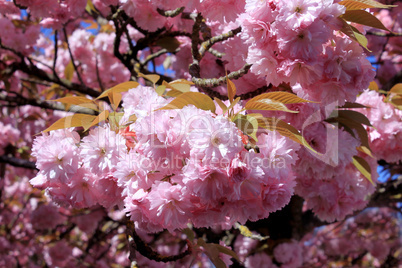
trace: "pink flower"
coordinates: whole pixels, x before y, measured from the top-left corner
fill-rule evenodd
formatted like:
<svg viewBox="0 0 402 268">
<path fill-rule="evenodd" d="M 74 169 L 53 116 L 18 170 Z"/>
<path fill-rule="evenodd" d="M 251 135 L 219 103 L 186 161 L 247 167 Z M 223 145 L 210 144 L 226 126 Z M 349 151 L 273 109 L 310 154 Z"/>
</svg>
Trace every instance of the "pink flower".
<svg viewBox="0 0 402 268">
<path fill-rule="evenodd" d="M 184 194 L 182 185 L 172 185 L 167 182 L 158 182 L 153 185 L 152 190 L 147 197 L 149 204 L 149 218 L 155 223 L 160 224 L 164 228 L 170 231 L 177 229 L 185 228 L 189 220 L 191 214 L 190 213 L 193 207 L 187 196 Z"/>
<path fill-rule="evenodd" d="M 384 102 L 384 98 L 375 91 L 366 90 L 358 97 L 357 101 L 362 104 L 370 108 L 359 109 L 359 112 L 361 112 L 367 116 L 374 128 L 368 128 L 370 142 L 370 146 L 377 158 L 386 160 L 388 162 L 397 162 L 402 160 L 402 115 L 402 111 L 395 108 L 392 104 Z"/>
<path fill-rule="evenodd" d="M 128 120 L 129 116 L 135 114 L 137 117 L 149 115 L 152 111 L 162 107 L 168 103 L 166 100 L 158 95 L 153 88 L 139 85 L 135 88 L 129 90 L 128 92 L 124 94 L 122 100 L 123 102 L 122 107 L 123 105 L 125 115 L 122 120 Z"/>
<path fill-rule="evenodd" d="M 226 193 L 230 192 L 230 186 L 229 182 L 230 180 L 225 170 L 221 168 L 217 168 L 209 166 L 202 166 L 197 163 L 189 163 L 185 168 L 183 172 L 183 182 L 190 194 L 197 196 L 202 204 L 208 205 L 212 205 L 221 199 L 225 197 Z"/>
<path fill-rule="evenodd" d="M 125 139 L 119 134 L 117 134 L 113 131 L 106 125 L 105 125 L 90 130 L 89 135 L 83 138 L 80 147 L 80 155 L 83 160 L 83 166 L 92 172 L 100 176 L 107 174 L 109 172 L 113 172 L 116 167 L 118 160 L 120 155 L 126 154 L 127 150 L 125 144 Z"/>
<path fill-rule="evenodd" d="M 320 13 L 322 6 L 320 3 L 312 0 L 295 0 L 291 1 L 283 1 L 277 18 L 277 24 L 283 24 L 283 26 L 289 29 L 295 29 L 301 27 L 307 27 L 317 18 Z"/>
<path fill-rule="evenodd" d="M 323 51 L 323 45 L 328 39 L 331 36 L 332 32 L 326 28 L 326 25 L 321 21 L 315 21 L 307 27 L 303 28 L 291 28 L 287 30 L 278 31 L 277 36 L 278 48 L 280 49 L 281 53 L 285 58 L 289 57 L 295 59 L 295 58 L 314 62 Z"/>
<path fill-rule="evenodd" d="M 227 21 L 225 22 L 233 21 L 236 19 L 238 14 L 244 11 L 245 0 L 220 0 L 216 1 L 210 0 L 205 0 L 201 1 L 201 5 L 199 11 L 206 14 L 209 19 L 213 21 L 217 20 L 221 22 Z"/>
<path fill-rule="evenodd" d="M 66 130 L 58 130 L 50 132 L 50 135 L 42 136 L 36 138 L 33 144 L 32 151 L 32 155 L 37 158 L 36 165 L 42 175 L 46 177 L 50 185 L 56 185 L 70 182 L 72 178 L 76 173 L 79 167 L 79 151 L 74 137 L 77 133 Z"/>
<path fill-rule="evenodd" d="M 190 155 L 196 159 L 199 159 L 203 161 L 208 161 L 208 159 L 217 158 L 222 158 L 226 157 L 230 159 L 242 150 L 242 143 L 236 126 L 226 118 L 222 116 L 217 116 L 215 119 L 209 116 L 205 116 L 201 118 L 193 118 L 196 119 L 188 123 L 188 142 L 191 148 Z"/>
</svg>

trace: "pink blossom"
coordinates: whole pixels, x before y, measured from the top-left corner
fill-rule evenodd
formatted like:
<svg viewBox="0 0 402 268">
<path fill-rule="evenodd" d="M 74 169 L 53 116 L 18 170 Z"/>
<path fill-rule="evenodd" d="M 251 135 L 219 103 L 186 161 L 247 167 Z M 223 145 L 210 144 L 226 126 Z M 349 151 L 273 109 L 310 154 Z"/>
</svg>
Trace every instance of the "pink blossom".
<svg viewBox="0 0 402 268">
<path fill-rule="evenodd" d="M 48 135 L 41 136 L 35 139 L 32 149 L 32 155 L 37 158 L 36 164 L 37 168 L 41 170 L 41 174 L 47 178 L 49 185 L 57 185 L 61 183 L 67 183 L 71 181 L 73 176 L 75 175 L 79 167 L 79 151 L 76 145 L 76 141 L 73 137 L 78 134 L 67 130 L 59 130 L 57 131 L 53 131 Z"/>
<path fill-rule="evenodd" d="M 142 86 L 140 85 L 135 88 L 129 90 L 122 98 L 123 104 L 122 103 L 125 113 L 125 119 L 128 119 L 129 116 L 134 114 L 138 117 L 141 116 L 145 116 L 151 113 L 151 111 L 155 110 L 164 106 L 168 103 L 166 100 L 158 95 L 153 88 Z"/>
<path fill-rule="evenodd" d="M 306 27 L 310 25 L 318 16 L 320 12 L 322 7 L 319 2 L 311 0 L 295 0 L 293 1 L 286 1 L 282 3 L 277 19 L 278 23 L 289 29 L 295 29 L 301 27 Z"/>
<path fill-rule="evenodd" d="M 235 1 L 237 0 L 220 0 L 216 1 L 208 0 L 203 0 L 201 3 L 200 10 L 205 16 L 211 20 L 217 20 L 221 22 L 227 22 L 235 20 L 238 14 L 244 11 L 245 0 Z"/>
<path fill-rule="evenodd" d="M 100 176 L 108 173 L 109 172 L 113 172 L 115 168 L 118 161 L 119 156 L 126 153 L 125 139 L 119 134 L 117 134 L 113 131 L 110 130 L 108 126 L 100 126 L 89 131 L 89 135 L 83 138 L 80 147 L 80 155 L 82 158 L 84 167 L 88 168 L 91 172 L 99 175 Z"/>
<path fill-rule="evenodd" d="M 215 168 L 208 166 L 201 166 L 195 163 L 192 163 L 187 165 L 184 171 L 183 178 L 183 182 L 186 186 L 186 190 L 191 194 L 193 194 L 200 198 L 201 203 L 207 205 L 212 205 L 224 197 L 226 193 L 230 192 L 229 183 L 229 178 L 227 174 L 224 169 L 219 168 Z"/>
<path fill-rule="evenodd" d="M 153 189 L 147 197 L 150 203 L 149 208 L 149 217 L 153 222 L 161 225 L 165 229 L 172 231 L 178 228 L 185 228 L 189 219 L 190 213 L 193 207 L 191 203 L 188 199 L 183 191 L 183 187 L 179 185 L 172 185 L 167 182 L 161 182 L 153 185 Z"/>
<path fill-rule="evenodd" d="M 190 153 L 193 158 L 207 161 L 207 159 L 228 157 L 230 159 L 242 150 L 242 143 L 236 126 L 226 118 L 222 116 L 218 116 L 215 118 L 206 115 L 205 117 L 199 118 L 188 123 L 189 128 L 188 131 L 188 142 L 191 149 Z"/>
<path fill-rule="evenodd" d="M 370 108 L 358 109 L 368 117 L 374 128 L 369 128 L 369 138 L 371 143 L 370 146 L 377 157 L 385 160 L 388 162 L 397 162 L 402 159 L 402 149 L 401 145 L 402 137 L 402 114 L 401 110 L 396 109 L 392 104 L 384 102 L 384 98 L 375 91 L 366 90 L 358 97 L 357 101 L 362 104 Z"/>
</svg>

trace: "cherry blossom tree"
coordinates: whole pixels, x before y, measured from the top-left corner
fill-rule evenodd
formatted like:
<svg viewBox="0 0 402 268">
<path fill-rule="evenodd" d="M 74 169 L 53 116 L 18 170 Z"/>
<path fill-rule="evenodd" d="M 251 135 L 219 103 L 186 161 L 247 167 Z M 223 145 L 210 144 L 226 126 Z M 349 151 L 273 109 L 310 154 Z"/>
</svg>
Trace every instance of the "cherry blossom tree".
<svg viewBox="0 0 402 268">
<path fill-rule="evenodd" d="M 15 267 L 395 267 L 402 264 L 401 240 L 402 162 L 402 94 L 401 71 L 402 29 L 401 4 L 396 1 L 350 0 L 195 1 L 81 0 L 0 0 L 0 7 L 0 198 L 0 267 Z"/>
</svg>

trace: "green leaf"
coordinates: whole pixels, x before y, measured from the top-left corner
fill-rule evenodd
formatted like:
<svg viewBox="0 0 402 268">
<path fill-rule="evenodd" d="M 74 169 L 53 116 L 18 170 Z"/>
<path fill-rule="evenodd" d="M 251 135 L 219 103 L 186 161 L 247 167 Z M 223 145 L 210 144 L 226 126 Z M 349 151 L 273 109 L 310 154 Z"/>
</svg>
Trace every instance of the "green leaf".
<svg viewBox="0 0 402 268">
<path fill-rule="evenodd" d="M 200 109 L 205 110 L 210 110 L 211 112 L 215 112 L 216 107 L 214 103 L 210 97 L 204 94 L 197 92 L 187 92 L 180 95 L 171 101 L 170 103 L 163 107 L 156 110 L 173 109 L 181 109 L 186 106 L 189 105 L 193 105 Z"/>
<path fill-rule="evenodd" d="M 344 20 L 367 26 L 384 30 L 389 31 L 383 24 L 382 22 L 373 15 L 368 12 L 364 10 L 349 10 L 344 13 L 341 17 Z"/>
<path fill-rule="evenodd" d="M 162 85 L 159 85 L 155 90 L 158 95 L 161 96 L 163 95 L 166 89 L 166 86 Z"/>
<path fill-rule="evenodd" d="M 347 10 L 354 10 L 370 8 L 386 8 L 395 7 L 398 5 L 385 5 L 376 1 L 372 0 L 345 0 L 338 3 L 345 6 Z"/>
<path fill-rule="evenodd" d="M 371 151 L 370 148 L 369 148 L 365 146 L 360 146 L 356 148 L 357 150 L 368 155 L 373 158 L 375 157 L 373 156 Z"/>
<path fill-rule="evenodd" d="M 137 74 L 139 75 L 137 76 L 142 77 L 152 82 L 154 85 L 159 81 L 160 77 L 159 75 L 151 74 L 147 75 L 140 73 Z"/>
<path fill-rule="evenodd" d="M 89 125 L 83 125 L 84 129 L 84 131 L 88 130 L 89 128 L 98 124 L 101 122 L 106 121 L 109 115 L 109 111 L 108 110 L 104 110 L 97 116 L 96 117 Z"/>
<path fill-rule="evenodd" d="M 228 109 L 228 107 L 218 98 L 214 97 L 215 102 L 219 105 L 222 110 L 222 114 L 225 114 Z"/>
<path fill-rule="evenodd" d="M 234 97 L 236 94 L 236 89 L 235 84 L 227 77 L 227 73 L 226 75 L 227 87 L 228 97 L 230 102 L 232 103 L 234 99 Z"/>
<path fill-rule="evenodd" d="M 353 156 L 353 163 L 356 167 L 362 174 L 365 177 L 369 180 L 372 185 L 375 185 L 372 179 L 371 174 L 371 169 L 370 165 L 366 162 L 366 160 L 361 157 L 357 156 Z"/>
<path fill-rule="evenodd" d="M 194 231 L 189 228 L 186 228 L 181 231 L 186 235 L 188 240 L 191 241 L 195 240 L 194 239 Z"/>
<path fill-rule="evenodd" d="M 262 100 L 253 101 L 251 100 L 246 103 L 245 108 L 247 110 L 271 110 L 288 112 L 293 113 L 298 113 L 298 111 L 293 111 L 287 108 L 283 103 L 269 99 L 260 99 Z"/>
<path fill-rule="evenodd" d="M 379 88 L 376 82 L 375 81 L 371 81 L 368 88 L 371 90 L 378 91 L 379 89 Z"/>
<path fill-rule="evenodd" d="M 204 252 L 215 266 L 217 268 L 226 268 L 225 264 L 222 260 L 219 255 L 219 253 L 222 253 L 231 256 L 239 261 L 240 261 L 236 253 L 229 249 L 225 248 L 225 247 L 218 244 L 212 243 L 206 243 L 203 239 L 199 238 L 197 242 L 197 245 L 202 247 L 204 248 Z"/>
<path fill-rule="evenodd" d="M 356 111 L 350 110 L 337 110 L 336 113 L 338 113 L 338 117 L 344 118 L 348 120 L 352 120 L 358 123 L 363 124 L 368 126 L 372 126 L 369 119 L 363 114 Z"/>
<path fill-rule="evenodd" d="M 367 47 L 368 43 L 367 38 L 363 35 L 354 27 L 348 24 L 344 19 L 340 18 L 338 18 L 343 24 L 342 28 L 340 29 L 341 31 L 352 39 L 356 41 L 363 47 L 368 51 L 370 51 Z"/>
<path fill-rule="evenodd" d="M 106 97 L 110 94 L 108 93 L 114 92 L 119 93 L 128 91 L 129 89 L 136 88 L 139 84 L 139 83 L 132 81 L 127 82 L 121 83 L 105 91 L 99 96 L 95 99 L 99 99 L 101 98 Z"/>
<path fill-rule="evenodd" d="M 306 100 L 297 96 L 297 95 L 287 92 L 280 91 L 276 91 L 276 92 L 263 93 L 255 97 L 248 101 L 251 102 L 261 100 L 268 99 L 279 102 L 285 104 L 302 103 L 309 102 L 313 103 L 317 103 L 317 102 Z"/>
<path fill-rule="evenodd" d="M 123 112 L 118 112 L 120 113 L 115 112 L 111 112 L 110 114 L 109 112 L 108 119 L 110 126 L 111 124 L 111 129 L 119 129 L 120 127 L 119 123 L 124 114 Z"/>
<path fill-rule="evenodd" d="M 65 79 L 71 81 L 73 77 L 74 73 L 74 66 L 71 60 L 67 65 L 64 70 L 64 73 Z"/>
<path fill-rule="evenodd" d="M 99 13 L 94 6 L 91 0 L 87 0 L 87 4 L 85 10 L 90 14 L 92 14 L 92 12 L 99 14 Z"/>
<path fill-rule="evenodd" d="M 232 109 L 241 99 L 240 97 L 237 97 L 230 105 L 228 108 L 228 110 Z"/>
<path fill-rule="evenodd" d="M 81 114 L 73 114 L 75 115 L 68 116 L 60 119 L 56 121 L 56 122 L 42 132 L 48 132 L 53 130 L 62 129 L 73 127 L 79 127 L 90 125 L 92 121 L 97 117 L 93 115 Z"/>
<path fill-rule="evenodd" d="M 340 126 L 344 128 L 344 130 L 351 134 L 354 138 L 355 136 L 356 138 L 355 133 L 356 132 L 358 136 L 362 146 L 364 146 L 368 148 L 370 148 L 369 144 L 368 135 L 366 130 L 362 125 L 362 124 L 350 119 L 342 117 L 333 117 L 325 120 L 326 121 L 330 123 L 339 123 Z"/>
<path fill-rule="evenodd" d="M 215 244 L 215 245 L 218 250 L 218 251 L 222 253 L 230 256 L 234 258 L 239 261 L 240 261 L 240 260 L 236 253 L 233 251 L 221 245 L 217 244 Z"/>
<path fill-rule="evenodd" d="M 267 129 L 271 131 L 276 131 L 283 136 L 287 137 L 294 141 L 298 143 L 315 153 L 320 154 L 315 150 L 313 149 L 297 129 L 285 122 L 276 118 L 272 117 L 264 117 L 262 118 L 258 118 L 258 121 L 259 127 Z"/>
<path fill-rule="evenodd" d="M 346 102 L 345 103 L 343 106 L 337 108 L 339 109 L 343 109 L 358 108 L 371 108 L 358 103 Z"/>
<path fill-rule="evenodd" d="M 85 97 L 73 96 L 67 96 L 69 97 L 58 98 L 60 99 L 50 100 L 51 101 L 55 101 L 67 104 L 80 106 L 83 107 L 88 108 L 93 110 L 98 111 L 98 107 L 94 101 Z"/>
<path fill-rule="evenodd" d="M 395 85 L 390 89 L 390 91 L 388 92 L 398 94 L 402 95 L 402 83 L 399 83 Z"/>
<path fill-rule="evenodd" d="M 400 110 L 402 110 L 402 96 L 396 95 L 398 96 L 395 96 L 388 102 L 394 105 L 395 107 L 396 108 Z"/>
<path fill-rule="evenodd" d="M 252 138 L 256 141 L 258 141 L 257 137 L 256 135 L 259 127 L 258 122 L 258 121 L 255 117 L 248 115 L 237 114 L 232 120 L 241 131 Z"/>
<path fill-rule="evenodd" d="M 119 92 L 109 92 L 108 97 L 110 101 L 112 108 L 112 109 L 116 111 L 121 101 L 122 97 L 121 93 Z"/>
<path fill-rule="evenodd" d="M 176 97 L 182 94 L 182 93 L 189 92 L 192 82 L 188 83 L 190 81 L 184 80 L 182 80 L 186 82 L 182 82 L 174 81 L 170 83 L 168 83 L 165 81 L 161 82 L 163 83 L 161 84 L 167 88 L 172 89 L 166 93 L 167 96 Z"/>
</svg>

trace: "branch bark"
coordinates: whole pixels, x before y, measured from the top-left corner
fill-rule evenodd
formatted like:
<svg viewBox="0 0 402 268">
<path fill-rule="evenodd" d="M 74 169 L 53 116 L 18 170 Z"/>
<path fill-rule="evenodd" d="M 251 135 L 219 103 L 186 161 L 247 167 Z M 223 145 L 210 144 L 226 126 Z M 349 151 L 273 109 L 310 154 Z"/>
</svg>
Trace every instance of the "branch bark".
<svg viewBox="0 0 402 268">
<path fill-rule="evenodd" d="M 10 157 L 3 155 L 1 155 L 0 158 L 0 163 L 4 163 L 12 165 L 12 166 L 25 168 L 38 170 L 35 165 L 35 163 L 24 159 L 14 158 L 16 157 Z"/>
</svg>

